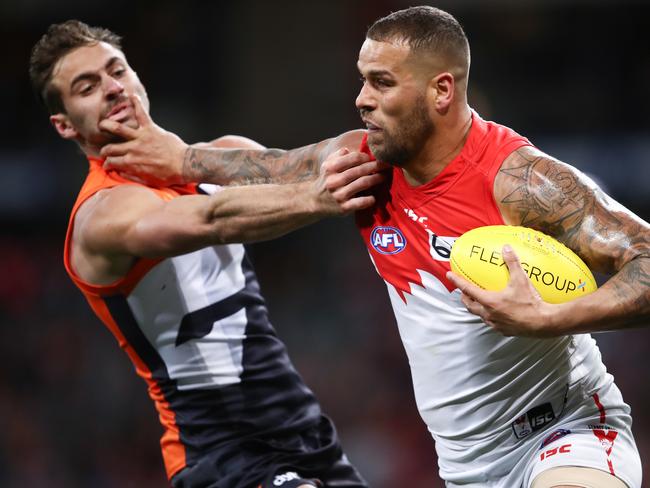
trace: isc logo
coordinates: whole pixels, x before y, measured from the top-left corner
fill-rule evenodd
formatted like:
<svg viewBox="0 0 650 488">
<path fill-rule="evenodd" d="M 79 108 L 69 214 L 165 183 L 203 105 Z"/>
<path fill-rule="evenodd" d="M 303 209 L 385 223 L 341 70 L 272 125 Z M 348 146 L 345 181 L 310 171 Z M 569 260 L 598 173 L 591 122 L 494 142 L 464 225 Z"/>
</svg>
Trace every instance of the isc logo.
<svg viewBox="0 0 650 488">
<path fill-rule="evenodd" d="M 536 416 L 529 419 L 530 423 L 534 430 L 536 430 L 541 427 L 553 420 L 554 416 L 552 412 L 547 412 Z"/>
<path fill-rule="evenodd" d="M 545 459 L 555 455 L 558 454 L 570 453 L 572 444 L 566 444 L 559 447 L 556 447 L 545 451 L 540 454 L 540 460 L 542 461 Z"/>
<path fill-rule="evenodd" d="M 373 229 L 370 238 L 370 243 L 376 251 L 382 254 L 395 254 L 401 252 L 406 246 L 407 242 L 404 236 L 400 230 L 396 228 L 387 226 L 378 226 Z"/>
</svg>

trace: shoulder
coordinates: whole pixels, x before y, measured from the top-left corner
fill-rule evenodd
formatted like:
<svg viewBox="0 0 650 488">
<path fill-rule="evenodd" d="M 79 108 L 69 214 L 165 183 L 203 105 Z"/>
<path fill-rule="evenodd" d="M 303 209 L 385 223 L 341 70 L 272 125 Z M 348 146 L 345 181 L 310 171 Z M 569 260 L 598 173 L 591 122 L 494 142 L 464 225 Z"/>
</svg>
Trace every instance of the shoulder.
<svg viewBox="0 0 650 488">
<path fill-rule="evenodd" d="M 506 223 L 534 227 L 554 235 L 556 226 L 566 227 L 576 223 L 589 207 L 591 207 L 601 191 L 593 181 L 578 169 L 555 158 L 532 146 L 525 146 L 514 151 L 505 159 L 496 176 L 494 183 L 494 196 Z"/>
<path fill-rule="evenodd" d="M 578 182 L 596 189 L 595 183 L 577 168 L 561 161 L 533 146 L 522 146 L 510 153 L 504 160 L 499 170 L 497 177 L 501 182 L 514 181 L 526 182 L 529 189 L 537 188 L 538 185 L 547 185 L 547 189 L 559 186 L 568 189 L 567 185 L 568 181 Z"/>
<path fill-rule="evenodd" d="M 344 147 L 352 151 L 358 151 L 360 148 L 364 137 L 366 133 L 366 131 L 362 129 L 356 129 L 344 133 L 334 138 L 332 141 L 330 149 L 334 151 Z"/>
<path fill-rule="evenodd" d="M 101 242 L 101 238 L 108 229 L 118 231 L 141 218 L 145 214 L 163 205 L 164 201 L 153 189 L 139 184 L 124 184 L 100 190 L 85 201 L 80 205 L 74 218 L 73 233 L 74 239 L 79 244 L 91 244 L 95 242 Z"/>
</svg>

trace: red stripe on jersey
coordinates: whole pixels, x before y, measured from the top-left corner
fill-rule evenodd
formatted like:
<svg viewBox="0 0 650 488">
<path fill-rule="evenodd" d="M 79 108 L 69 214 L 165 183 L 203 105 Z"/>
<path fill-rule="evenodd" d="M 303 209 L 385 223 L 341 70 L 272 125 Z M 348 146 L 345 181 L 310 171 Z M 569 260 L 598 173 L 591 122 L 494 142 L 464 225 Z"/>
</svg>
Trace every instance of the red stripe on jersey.
<svg viewBox="0 0 650 488">
<path fill-rule="evenodd" d="M 615 476 L 615 472 L 613 466 L 613 465 L 610 459 L 608 459 L 607 462 L 610 472 L 613 476 Z"/>
<path fill-rule="evenodd" d="M 606 421 L 606 413 L 605 409 L 601 403 L 599 399 L 599 397 L 597 393 L 593 393 L 592 397 L 599 411 L 600 417 L 600 423 L 605 425 Z"/>
<path fill-rule="evenodd" d="M 602 429 L 592 429 L 592 431 L 604 448 L 607 455 L 607 463 L 609 470 L 612 475 L 615 475 L 615 471 L 610 456 L 614 446 L 614 442 L 619 432 L 613 430 L 609 430 L 606 432 Z M 600 421 L 601 424 L 606 424 L 606 410 L 600 401 L 597 393 L 593 393 L 592 397 L 599 411 Z"/>
</svg>

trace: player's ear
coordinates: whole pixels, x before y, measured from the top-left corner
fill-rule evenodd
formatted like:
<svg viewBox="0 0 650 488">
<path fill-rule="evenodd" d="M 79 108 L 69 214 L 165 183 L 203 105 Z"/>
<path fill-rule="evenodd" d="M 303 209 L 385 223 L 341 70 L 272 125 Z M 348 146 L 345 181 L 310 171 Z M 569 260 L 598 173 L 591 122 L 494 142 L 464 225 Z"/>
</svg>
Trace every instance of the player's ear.
<svg viewBox="0 0 650 488">
<path fill-rule="evenodd" d="M 61 113 L 57 113 L 50 116 L 50 121 L 51 123 L 62 138 L 67 139 L 74 139 L 77 137 L 78 133 L 70 121 L 66 114 Z"/>
<path fill-rule="evenodd" d="M 447 111 L 453 100 L 455 88 L 455 80 L 453 75 L 449 72 L 442 72 L 431 79 L 429 85 L 429 94 L 432 99 L 433 106 L 436 111 L 440 113 L 444 113 Z"/>
</svg>

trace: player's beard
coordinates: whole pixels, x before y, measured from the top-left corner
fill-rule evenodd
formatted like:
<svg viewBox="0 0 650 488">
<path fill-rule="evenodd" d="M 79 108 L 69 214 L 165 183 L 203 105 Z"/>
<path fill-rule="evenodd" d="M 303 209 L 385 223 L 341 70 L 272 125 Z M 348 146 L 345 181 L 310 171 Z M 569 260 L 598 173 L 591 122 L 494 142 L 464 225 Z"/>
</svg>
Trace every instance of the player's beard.
<svg viewBox="0 0 650 488">
<path fill-rule="evenodd" d="M 428 113 L 425 98 L 421 97 L 415 102 L 414 107 L 410 114 L 403 118 L 403 122 L 397 125 L 395 129 L 389 131 L 384 127 L 383 132 L 383 143 L 374 148 L 370 138 L 368 142 L 373 154 L 378 161 L 384 162 L 395 166 L 402 167 L 417 156 L 434 132 L 434 125 Z"/>
</svg>

